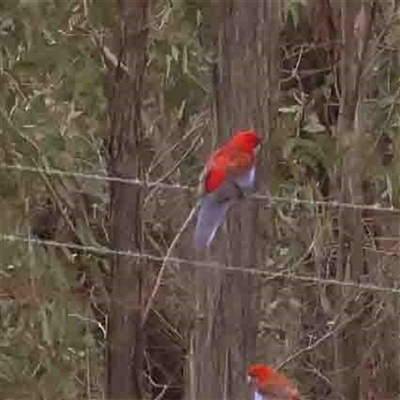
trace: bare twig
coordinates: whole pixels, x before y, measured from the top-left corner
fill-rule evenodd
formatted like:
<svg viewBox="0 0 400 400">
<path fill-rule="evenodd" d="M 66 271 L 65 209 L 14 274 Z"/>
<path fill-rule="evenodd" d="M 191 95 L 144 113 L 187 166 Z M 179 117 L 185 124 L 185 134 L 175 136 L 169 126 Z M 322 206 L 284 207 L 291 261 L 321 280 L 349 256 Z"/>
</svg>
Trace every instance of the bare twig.
<svg viewBox="0 0 400 400">
<path fill-rule="evenodd" d="M 150 296 L 143 313 L 142 321 L 142 325 L 144 325 L 147 319 L 148 315 L 158 291 L 161 284 L 162 278 L 169 261 L 171 261 L 171 255 L 176 245 L 189 224 L 193 218 L 197 210 L 198 204 L 191 210 L 189 215 L 182 225 L 180 229 L 173 240 L 168 250 L 158 274 L 157 278 Z"/>
<path fill-rule="evenodd" d="M 320 338 L 308 346 L 301 349 L 294 353 L 285 360 L 279 364 L 278 369 L 282 368 L 286 365 L 299 357 L 305 353 L 310 351 L 317 347 L 331 337 L 336 334 L 343 329 L 350 323 L 359 317 L 364 311 L 363 307 L 356 313 L 341 323 L 334 329 L 328 332 Z"/>
</svg>

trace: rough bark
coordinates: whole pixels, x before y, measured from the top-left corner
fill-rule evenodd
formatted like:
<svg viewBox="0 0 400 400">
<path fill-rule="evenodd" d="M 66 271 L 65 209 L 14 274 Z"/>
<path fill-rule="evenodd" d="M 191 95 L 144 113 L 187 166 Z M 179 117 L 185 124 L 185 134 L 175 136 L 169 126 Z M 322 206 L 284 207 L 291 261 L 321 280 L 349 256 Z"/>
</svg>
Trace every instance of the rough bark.
<svg viewBox="0 0 400 400">
<path fill-rule="evenodd" d="M 127 178 L 142 178 L 141 155 L 140 147 L 143 139 L 141 117 L 143 83 L 147 58 L 149 0 L 120 0 L 119 5 L 119 22 L 110 41 L 110 47 L 119 60 L 118 65 L 108 65 L 106 93 L 108 104 L 107 166 L 109 175 Z M 109 313 L 107 340 L 107 399 L 141 399 L 143 394 L 142 384 L 144 340 L 141 321 L 142 307 L 142 296 L 143 260 L 116 254 L 111 260 L 112 275 L 111 280 L 111 301 Z M 115 250 L 130 251 L 140 251 L 142 240 L 141 234 L 142 192 L 139 186 L 115 182 L 110 182 L 109 229 L 111 245 Z"/>
<path fill-rule="evenodd" d="M 357 31 L 357 15 L 362 5 L 362 1 L 354 1 L 350 2 L 343 0 L 341 4 L 341 48 L 339 72 L 340 92 L 340 108 L 337 126 L 338 145 L 343 157 L 338 169 L 338 188 L 336 192 L 337 200 L 342 203 L 363 204 L 362 178 L 363 162 L 361 154 L 361 144 L 363 137 L 363 132 L 357 124 L 357 112 L 363 101 L 360 90 L 365 54 L 369 44 L 369 34 L 371 27 Z M 371 310 L 371 298 L 369 294 L 356 289 L 336 288 L 334 302 L 335 314 L 338 323 L 345 323 L 345 328 L 334 337 L 334 367 L 337 372 L 334 381 L 336 389 L 346 398 L 359 398 L 361 391 L 360 381 L 363 356 L 364 338 L 362 331 L 362 326 L 367 319 Z M 338 214 L 338 250 L 336 266 L 336 279 L 345 280 L 360 281 L 367 265 L 363 248 L 364 234 L 362 211 L 358 209 L 348 209 L 340 208 Z M 373 10 L 370 6 L 367 13 L 373 18 Z"/>
<path fill-rule="evenodd" d="M 238 130 L 252 128 L 264 137 L 263 163 L 258 180 L 262 175 L 262 191 L 268 191 L 268 144 L 272 123 L 273 106 L 277 92 L 277 71 L 279 67 L 277 52 L 279 28 L 279 1 L 263 1 L 231 0 L 213 2 L 213 10 L 218 52 L 218 62 L 215 73 L 215 92 L 214 133 L 219 143 L 225 140 Z M 248 364 L 254 361 L 256 345 L 257 322 L 256 315 L 256 293 L 254 276 L 233 271 L 206 271 L 198 270 L 197 275 L 197 321 L 194 350 L 194 389 L 191 393 L 198 399 L 241 399 L 246 398 L 245 370 Z M 215 247 L 220 263 L 243 268 L 255 267 L 257 254 L 256 230 L 257 205 L 249 201 L 241 206 L 231 210 L 228 225 L 229 239 L 227 244 L 222 240 L 217 242 Z"/>
</svg>

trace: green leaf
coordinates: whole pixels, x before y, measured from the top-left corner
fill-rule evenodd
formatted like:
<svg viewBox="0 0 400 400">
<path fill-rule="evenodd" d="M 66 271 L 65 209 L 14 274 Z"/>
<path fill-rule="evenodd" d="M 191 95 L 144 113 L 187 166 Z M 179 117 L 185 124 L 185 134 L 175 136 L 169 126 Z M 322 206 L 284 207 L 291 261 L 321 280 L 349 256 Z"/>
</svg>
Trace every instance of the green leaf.
<svg viewBox="0 0 400 400">
<path fill-rule="evenodd" d="M 326 130 L 324 126 L 319 122 L 319 118 L 315 112 L 314 112 L 307 116 L 306 124 L 302 127 L 302 131 L 303 130 L 310 133 L 321 133 L 325 131 Z"/>
<path fill-rule="evenodd" d="M 43 339 L 48 346 L 52 346 L 53 342 L 51 332 L 51 330 L 48 317 L 47 318 L 46 306 L 43 306 L 40 311 L 41 322 L 42 330 L 42 335 Z"/>
<path fill-rule="evenodd" d="M 176 61 L 178 61 L 179 56 L 179 52 L 180 53 L 178 48 L 174 45 L 171 46 L 171 50 L 172 58 Z"/>
<path fill-rule="evenodd" d="M 185 45 L 183 46 L 182 61 L 182 68 L 184 74 L 188 73 L 188 54 L 187 45 Z"/>
<path fill-rule="evenodd" d="M 283 114 L 296 114 L 300 113 L 302 109 L 300 105 L 291 105 L 293 106 L 283 107 L 279 108 L 279 112 Z"/>
<path fill-rule="evenodd" d="M 200 9 L 197 9 L 196 12 L 196 25 L 198 28 L 201 24 L 203 20 L 203 15 Z"/>
</svg>

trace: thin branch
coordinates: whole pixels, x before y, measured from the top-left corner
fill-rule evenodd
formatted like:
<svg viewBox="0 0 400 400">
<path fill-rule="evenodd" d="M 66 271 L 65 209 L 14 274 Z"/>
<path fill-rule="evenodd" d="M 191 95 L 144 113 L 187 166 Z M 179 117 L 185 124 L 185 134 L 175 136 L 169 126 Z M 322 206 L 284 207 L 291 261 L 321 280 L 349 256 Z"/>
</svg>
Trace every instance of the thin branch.
<svg viewBox="0 0 400 400">
<path fill-rule="evenodd" d="M 147 319 L 148 315 L 161 284 L 162 278 L 169 261 L 174 261 L 171 259 L 171 255 L 176 245 L 184 232 L 193 218 L 197 210 L 198 205 L 196 205 L 191 211 L 189 215 L 182 225 L 180 229 L 173 240 L 168 250 L 158 274 L 157 278 L 150 296 L 145 308 L 142 319 L 142 325 L 144 325 Z"/>
</svg>

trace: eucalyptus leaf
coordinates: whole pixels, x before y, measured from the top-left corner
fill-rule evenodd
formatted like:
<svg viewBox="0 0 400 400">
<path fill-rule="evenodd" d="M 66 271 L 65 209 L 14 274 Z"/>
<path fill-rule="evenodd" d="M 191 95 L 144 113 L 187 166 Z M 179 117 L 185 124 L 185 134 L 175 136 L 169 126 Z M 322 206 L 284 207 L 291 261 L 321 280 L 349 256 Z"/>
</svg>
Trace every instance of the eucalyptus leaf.
<svg viewBox="0 0 400 400">
<path fill-rule="evenodd" d="M 313 112 L 307 116 L 306 122 L 304 126 L 302 126 L 302 129 L 307 132 L 312 133 L 320 133 L 325 132 L 326 128 L 321 124 L 318 117 L 316 113 Z"/>
<path fill-rule="evenodd" d="M 172 58 L 174 61 L 178 61 L 180 52 L 179 53 L 179 49 L 174 45 L 172 45 L 171 48 L 171 52 Z"/>
<path fill-rule="evenodd" d="M 300 105 L 294 105 L 286 107 L 281 107 L 279 108 L 279 112 L 285 114 L 296 114 L 300 113 L 302 109 Z"/>
</svg>

